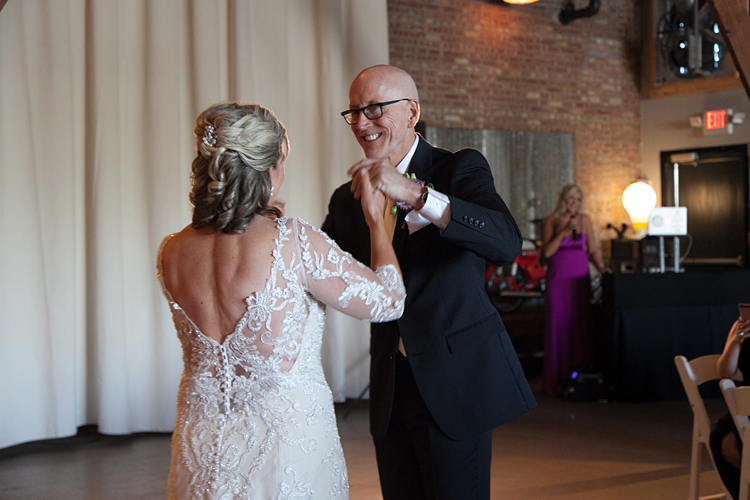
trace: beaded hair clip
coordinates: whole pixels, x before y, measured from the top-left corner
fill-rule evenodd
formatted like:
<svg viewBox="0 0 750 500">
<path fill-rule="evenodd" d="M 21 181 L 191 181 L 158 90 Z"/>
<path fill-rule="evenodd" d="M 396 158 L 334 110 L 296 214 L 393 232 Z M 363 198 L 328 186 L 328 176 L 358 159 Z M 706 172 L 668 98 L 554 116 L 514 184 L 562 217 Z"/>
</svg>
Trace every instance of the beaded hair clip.
<svg viewBox="0 0 750 500">
<path fill-rule="evenodd" d="M 206 125 L 204 134 L 202 138 L 203 143 L 207 146 L 212 147 L 216 145 L 217 139 L 215 133 L 215 128 L 210 124 Z"/>
</svg>

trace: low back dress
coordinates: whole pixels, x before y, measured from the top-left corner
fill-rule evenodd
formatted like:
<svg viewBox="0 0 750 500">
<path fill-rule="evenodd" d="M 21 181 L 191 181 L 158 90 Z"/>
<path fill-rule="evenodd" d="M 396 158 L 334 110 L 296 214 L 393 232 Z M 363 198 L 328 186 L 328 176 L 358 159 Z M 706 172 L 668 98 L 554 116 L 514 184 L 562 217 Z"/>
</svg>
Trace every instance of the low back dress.
<svg viewBox="0 0 750 500">
<path fill-rule="evenodd" d="M 257 270 L 268 276 L 264 289 L 248 293 L 246 311 L 222 344 L 203 334 L 171 296 L 163 281 L 162 252 L 173 235 L 164 238 L 157 259 L 158 277 L 170 307 L 183 352 L 184 370 L 179 388 L 168 488 L 169 499 L 348 499 L 347 472 L 336 423 L 332 395 L 324 376 L 320 359 L 325 303 L 358 318 L 377 322 L 397 319 L 403 312 L 405 288 L 395 266 L 388 265 L 373 271 L 339 248 L 327 235 L 300 220 L 281 218 L 277 220 L 278 233 L 269 269 Z"/>
</svg>

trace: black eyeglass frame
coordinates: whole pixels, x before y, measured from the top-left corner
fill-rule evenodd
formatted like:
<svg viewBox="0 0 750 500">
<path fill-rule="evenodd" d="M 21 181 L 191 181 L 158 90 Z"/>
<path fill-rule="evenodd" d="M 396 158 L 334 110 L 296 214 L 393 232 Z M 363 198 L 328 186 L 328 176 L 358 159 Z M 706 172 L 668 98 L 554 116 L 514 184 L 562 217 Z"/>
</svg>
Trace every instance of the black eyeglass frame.
<svg viewBox="0 0 750 500">
<path fill-rule="evenodd" d="M 344 118 L 347 124 L 352 125 L 357 124 L 359 113 L 363 113 L 369 120 L 376 120 L 382 117 L 384 112 L 383 107 L 402 101 L 411 101 L 411 98 L 403 98 L 385 102 L 371 104 L 359 109 L 351 109 L 341 112 L 342 117 Z M 380 115 L 376 117 L 371 117 L 369 113 L 368 109 L 376 109 L 376 107 L 380 109 Z M 347 120 L 347 115 L 354 117 L 354 113 L 357 113 L 357 120 L 353 121 Z"/>
</svg>

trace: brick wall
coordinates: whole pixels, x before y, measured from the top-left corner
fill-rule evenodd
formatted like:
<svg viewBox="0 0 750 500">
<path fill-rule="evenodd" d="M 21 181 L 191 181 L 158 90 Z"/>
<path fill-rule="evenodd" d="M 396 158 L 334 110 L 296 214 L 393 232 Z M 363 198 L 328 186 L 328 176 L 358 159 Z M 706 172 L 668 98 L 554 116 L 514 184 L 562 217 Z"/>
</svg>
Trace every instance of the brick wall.
<svg viewBox="0 0 750 500">
<path fill-rule="evenodd" d="M 615 234 L 605 229 L 607 223 L 630 222 L 620 200 L 622 190 L 639 176 L 641 170 L 639 74 L 640 34 L 640 3 L 636 0 L 602 1 L 599 13 L 595 17 L 579 19 L 564 27 L 556 19 L 566 0 L 542 0 L 532 5 L 510 6 L 498 0 L 478 1 L 446 0 L 388 0 L 390 63 L 409 71 L 419 88 L 423 120 L 431 127 L 478 128 L 575 133 L 576 180 L 586 195 L 586 211 L 592 216 L 600 238 L 611 238 Z M 588 6 L 588 0 L 576 0 L 576 8 Z"/>
</svg>

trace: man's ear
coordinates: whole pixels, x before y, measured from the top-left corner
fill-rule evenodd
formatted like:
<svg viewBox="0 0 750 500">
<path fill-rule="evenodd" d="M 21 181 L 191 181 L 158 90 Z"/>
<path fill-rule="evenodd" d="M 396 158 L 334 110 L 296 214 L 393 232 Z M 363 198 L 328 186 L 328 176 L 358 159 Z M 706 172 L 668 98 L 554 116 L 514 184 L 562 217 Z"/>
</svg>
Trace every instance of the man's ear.
<svg viewBox="0 0 750 500">
<path fill-rule="evenodd" d="M 409 104 L 410 115 L 409 120 L 409 128 L 414 128 L 418 122 L 420 118 L 421 110 L 419 102 L 415 100 L 411 100 L 408 104 Z"/>
</svg>

